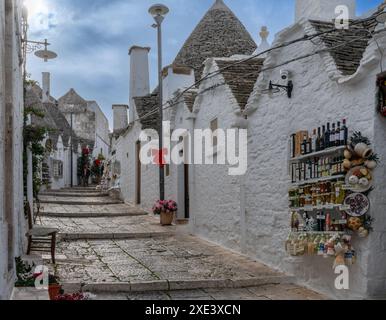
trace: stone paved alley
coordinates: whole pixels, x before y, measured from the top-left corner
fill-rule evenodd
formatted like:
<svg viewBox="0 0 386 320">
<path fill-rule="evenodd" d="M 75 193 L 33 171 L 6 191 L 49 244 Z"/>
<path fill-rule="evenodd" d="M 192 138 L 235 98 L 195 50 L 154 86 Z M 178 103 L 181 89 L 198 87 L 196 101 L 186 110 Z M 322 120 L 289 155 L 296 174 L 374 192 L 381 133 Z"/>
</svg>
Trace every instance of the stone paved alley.
<svg viewBox="0 0 386 320">
<path fill-rule="evenodd" d="M 325 299 L 321 295 L 293 284 L 292 278 L 272 270 L 261 264 L 188 234 L 185 226 L 160 227 L 159 217 L 154 217 L 139 209 L 95 192 L 91 188 L 79 189 L 48 193 L 42 196 L 42 212 L 38 223 L 59 228 L 60 234 L 57 252 L 57 266 L 50 266 L 60 278 L 66 291 L 73 292 L 81 289 L 97 294 L 97 299 L 155 299 L 159 300 L 182 299 L 198 300 L 203 299 L 249 299 L 253 300 L 282 299 Z"/>
</svg>

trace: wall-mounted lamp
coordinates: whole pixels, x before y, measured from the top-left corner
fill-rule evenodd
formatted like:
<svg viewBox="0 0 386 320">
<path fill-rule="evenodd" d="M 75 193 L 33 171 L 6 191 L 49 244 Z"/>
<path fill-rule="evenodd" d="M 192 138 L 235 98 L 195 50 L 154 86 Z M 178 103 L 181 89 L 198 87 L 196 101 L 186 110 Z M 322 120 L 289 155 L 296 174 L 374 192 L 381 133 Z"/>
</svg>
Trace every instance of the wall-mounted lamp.
<svg viewBox="0 0 386 320">
<path fill-rule="evenodd" d="M 288 98 L 292 98 L 293 88 L 294 88 L 293 83 L 290 79 L 287 84 L 288 85 L 285 85 L 275 84 L 270 81 L 268 90 L 263 90 L 262 94 L 263 93 L 266 93 L 270 95 L 271 96 L 276 93 L 280 93 L 282 91 L 288 92 L 287 93 Z"/>
</svg>

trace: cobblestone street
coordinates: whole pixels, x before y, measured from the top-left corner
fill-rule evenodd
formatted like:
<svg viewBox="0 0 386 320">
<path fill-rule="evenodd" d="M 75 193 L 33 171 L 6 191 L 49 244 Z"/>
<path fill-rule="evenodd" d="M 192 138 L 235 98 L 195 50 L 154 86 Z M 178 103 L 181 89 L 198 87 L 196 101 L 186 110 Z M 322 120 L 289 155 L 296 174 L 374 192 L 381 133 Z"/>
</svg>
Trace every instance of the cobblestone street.
<svg viewBox="0 0 386 320">
<path fill-rule="evenodd" d="M 69 292 L 82 290 L 97 294 L 97 299 L 104 300 L 116 299 L 141 300 L 153 299 L 162 300 L 209 300 L 228 299 L 239 300 L 324 299 L 324 297 L 312 291 L 295 285 L 291 277 L 274 271 L 264 265 L 188 234 L 185 226 L 162 227 L 159 223 L 159 218 L 148 215 L 140 209 L 119 202 L 103 195 L 99 197 L 95 194 L 91 197 L 88 189 L 81 192 L 67 190 L 44 195 L 42 203 L 42 212 L 39 220 L 42 225 L 55 227 L 60 230 L 56 266 L 50 266 L 64 285 L 64 289 Z"/>
</svg>

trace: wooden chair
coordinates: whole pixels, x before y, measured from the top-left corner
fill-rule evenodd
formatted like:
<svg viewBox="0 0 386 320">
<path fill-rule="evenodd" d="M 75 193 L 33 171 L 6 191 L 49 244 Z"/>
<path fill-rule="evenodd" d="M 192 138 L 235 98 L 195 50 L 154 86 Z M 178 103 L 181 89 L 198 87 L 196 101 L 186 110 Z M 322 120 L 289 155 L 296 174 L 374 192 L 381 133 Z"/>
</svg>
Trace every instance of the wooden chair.
<svg viewBox="0 0 386 320">
<path fill-rule="evenodd" d="M 25 211 L 28 218 L 28 222 L 29 230 L 26 235 L 28 239 L 28 243 L 27 256 L 33 251 L 42 252 L 46 252 L 51 253 L 52 263 L 55 264 L 56 238 L 57 234 L 60 231 L 56 228 L 53 228 L 35 225 L 38 214 L 40 210 L 40 205 L 37 200 L 37 212 L 36 216 L 31 210 L 28 202 L 25 203 Z"/>
</svg>

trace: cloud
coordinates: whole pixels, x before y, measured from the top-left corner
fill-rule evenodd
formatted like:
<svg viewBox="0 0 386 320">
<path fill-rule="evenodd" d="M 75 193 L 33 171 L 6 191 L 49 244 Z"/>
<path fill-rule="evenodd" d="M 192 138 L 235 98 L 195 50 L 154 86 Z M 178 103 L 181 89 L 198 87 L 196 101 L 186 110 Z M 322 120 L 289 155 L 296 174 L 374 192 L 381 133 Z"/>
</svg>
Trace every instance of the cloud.
<svg viewBox="0 0 386 320">
<path fill-rule="evenodd" d="M 51 44 L 50 49 L 58 53 L 58 59 L 44 63 L 32 55 L 28 57 L 28 70 L 36 80 L 40 80 L 42 71 L 52 72 L 52 93 L 57 99 L 73 87 L 86 99 L 98 101 L 111 122 L 112 118 L 111 105 L 117 103 L 128 103 L 129 71 L 128 48 L 134 45 L 151 46 L 152 50 L 150 54 L 151 84 L 155 88 L 157 76 L 156 32 L 151 26 L 153 22 L 147 10 L 155 1 L 149 0 L 25 0 L 30 10 L 30 26 L 29 39 L 34 40 L 43 40 L 47 38 Z M 294 0 L 277 0 L 273 1 L 259 0 L 224 0 L 245 25 L 255 40 L 259 42 L 258 33 L 262 25 L 268 25 L 271 35 L 271 41 L 275 33 L 292 23 L 294 14 Z M 171 63 L 186 39 L 215 0 L 164 0 L 163 2 L 171 9 L 164 23 L 164 65 Z M 362 12 L 382 2 L 381 0 L 358 0 L 358 11 Z"/>
</svg>

